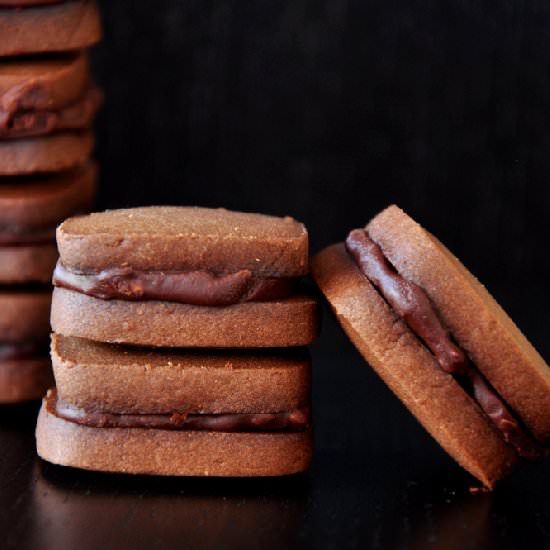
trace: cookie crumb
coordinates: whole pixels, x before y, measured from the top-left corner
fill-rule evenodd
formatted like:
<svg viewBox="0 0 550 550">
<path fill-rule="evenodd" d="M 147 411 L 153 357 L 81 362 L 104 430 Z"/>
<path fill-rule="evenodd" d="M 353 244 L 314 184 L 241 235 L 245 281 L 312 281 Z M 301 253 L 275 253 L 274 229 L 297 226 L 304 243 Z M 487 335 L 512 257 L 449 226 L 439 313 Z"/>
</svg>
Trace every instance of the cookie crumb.
<svg viewBox="0 0 550 550">
<path fill-rule="evenodd" d="M 473 495 L 489 493 L 490 489 L 484 486 L 473 486 L 469 488 L 469 493 Z"/>
</svg>

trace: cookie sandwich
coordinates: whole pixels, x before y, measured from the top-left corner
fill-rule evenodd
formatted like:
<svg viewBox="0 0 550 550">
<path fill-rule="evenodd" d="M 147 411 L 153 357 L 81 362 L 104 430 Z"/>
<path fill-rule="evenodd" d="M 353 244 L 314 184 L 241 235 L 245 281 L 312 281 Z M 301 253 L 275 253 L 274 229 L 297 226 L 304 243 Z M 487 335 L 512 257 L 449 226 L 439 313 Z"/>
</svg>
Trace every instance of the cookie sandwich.
<svg viewBox="0 0 550 550">
<path fill-rule="evenodd" d="M 428 431 L 458 463 L 489 488 L 508 473 L 520 459 L 539 459 L 548 456 L 547 444 L 550 437 L 550 369 L 519 329 L 475 277 L 432 235 L 396 206 L 390 206 L 371 220 L 366 227 L 351 231 L 345 242 L 329 246 L 313 259 L 312 274 L 345 331 L 366 360 Z"/>
<path fill-rule="evenodd" d="M 254 348 L 300 346 L 312 343 L 318 332 L 317 299 L 299 291 L 297 283 L 308 271 L 308 235 L 303 225 L 290 218 L 281 218 L 216 209 L 177 207 L 147 207 L 111 211 L 68 219 L 56 229 L 60 258 L 52 279 L 55 286 L 52 308 L 52 328 L 56 333 L 104 342 L 160 347 L 213 348 Z"/>
<path fill-rule="evenodd" d="M 0 176 L 36 173 L 57 172 L 74 168 L 84 163 L 91 153 L 93 138 L 90 129 L 102 100 L 102 95 L 90 77 L 87 54 L 82 52 L 48 56 L 44 58 L 11 58 L 0 61 Z"/>
</svg>

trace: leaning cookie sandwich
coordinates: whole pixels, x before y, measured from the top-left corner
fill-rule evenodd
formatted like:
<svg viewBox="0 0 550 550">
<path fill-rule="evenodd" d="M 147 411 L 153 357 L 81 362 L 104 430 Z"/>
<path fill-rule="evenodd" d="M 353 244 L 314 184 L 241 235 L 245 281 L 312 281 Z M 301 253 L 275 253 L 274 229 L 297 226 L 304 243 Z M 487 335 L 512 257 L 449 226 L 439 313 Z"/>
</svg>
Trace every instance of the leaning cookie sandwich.
<svg viewBox="0 0 550 550">
<path fill-rule="evenodd" d="M 314 258 L 311 272 L 347 334 L 363 356 L 420 422 L 454 459 L 489 489 L 510 471 L 519 459 L 538 459 L 549 455 L 545 445 L 550 439 L 550 370 L 542 358 L 489 293 L 439 241 L 396 206 L 391 206 L 371 220 L 365 228 L 351 231 L 345 242 L 329 246 Z"/>
</svg>

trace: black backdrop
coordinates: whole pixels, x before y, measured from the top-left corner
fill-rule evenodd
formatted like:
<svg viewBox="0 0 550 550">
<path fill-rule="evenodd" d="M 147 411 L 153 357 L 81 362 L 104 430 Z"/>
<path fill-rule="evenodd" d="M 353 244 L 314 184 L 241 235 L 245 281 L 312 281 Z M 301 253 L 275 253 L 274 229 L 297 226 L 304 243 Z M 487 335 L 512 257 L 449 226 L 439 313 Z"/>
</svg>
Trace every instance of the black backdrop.
<svg viewBox="0 0 550 550">
<path fill-rule="evenodd" d="M 106 92 L 106 104 L 98 124 L 98 156 L 103 170 L 98 208 L 154 204 L 194 204 L 293 215 L 309 226 L 313 251 L 340 238 L 392 201 L 398 203 L 445 241 L 492 290 L 548 359 L 547 321 L 549 259 L 546 246 L 549 169 L 550 6 L 539 0 L 466 1 L 260 0 L 120 2 L 102 1 L 106 40 L 93 52 L 96 75 Z M 367 367 L 328 315 L 322 336 L 313 348 L 316 455 L 309 475 L 287 480 L 200 480 L 113 476 L 64 469 L 41 462 L 34 456 L 34 409 L 24 415 L 0 414 L 0 505 L 0 527 L 7 548 L 231 548 L 461 548 L 550 548 L 550 477 L 547 463 L 523 468 L 489 495 L 469 496 L 470 479 L 432 440 Z"/>
<path fill-rule="evenodd" d="M 544 233 L 550 228 L 546 214 L 550 201 L 549 94 L 550 6 L 537 0 L 490 2 L 471 1 L 247 0 L 158 0 L 151 2 L 101 2 L 106 36 L 94 53 L 95 72 L 106 93 L 106 104 L 98 125 L 98 155 L 103 174 L 99 208 L 153 204 L 192 204 L 291 215 L 308 224 L 313 250 L 343 237 L 350 227 L 361 225 L 386 204 L 396 202 L 431 229 L 484 280 L 505 278 L 527 282 L 531 276 L 550 273 Z"/>
</svg>

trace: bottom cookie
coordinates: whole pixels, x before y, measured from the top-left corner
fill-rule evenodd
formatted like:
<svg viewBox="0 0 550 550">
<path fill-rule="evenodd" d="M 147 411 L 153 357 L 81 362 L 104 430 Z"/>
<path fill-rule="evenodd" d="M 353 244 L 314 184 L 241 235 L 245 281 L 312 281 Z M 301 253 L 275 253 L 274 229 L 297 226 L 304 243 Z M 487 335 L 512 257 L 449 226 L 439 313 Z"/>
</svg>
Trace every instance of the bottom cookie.
<svg viewBox="0 0 550 550">
<path fill-rule="evenodd" d="M 310 466 L 313 444 L 311 430 L 289 433 L 245 432 L 183 431 L 143 428 L 101 428 L 86 426 L 62 419 L 48 411 L 43 403 L 38 419 L 36 432 L 37 452 L 45 460 L 55 464 L 105 472 L 173 476 L 255 477 L 289 475 L 305 471 Z"/>
<path fill-rule="evenodd" d="M 51 369 L 51 363 L 49 357 L 43 357 L 33 358 L 23 358 L 0 360 L 0 404 L 9 404 L 32 400 L 39 399 L 43 396 L 47 389 L 53 385 L 53 377 Z"/>
</svg>

